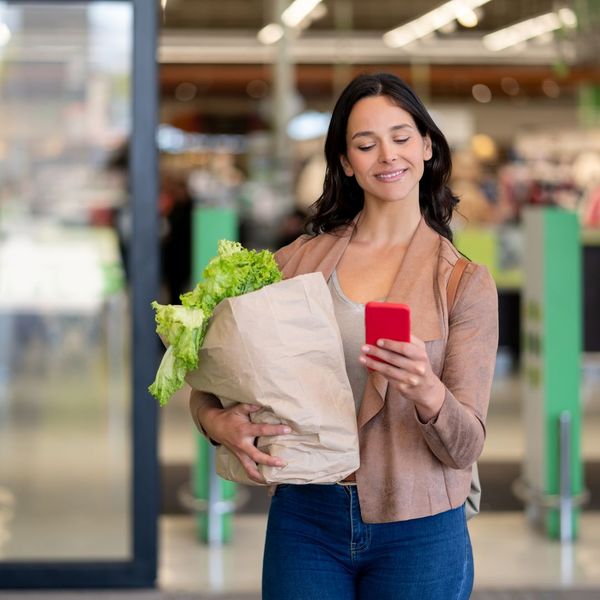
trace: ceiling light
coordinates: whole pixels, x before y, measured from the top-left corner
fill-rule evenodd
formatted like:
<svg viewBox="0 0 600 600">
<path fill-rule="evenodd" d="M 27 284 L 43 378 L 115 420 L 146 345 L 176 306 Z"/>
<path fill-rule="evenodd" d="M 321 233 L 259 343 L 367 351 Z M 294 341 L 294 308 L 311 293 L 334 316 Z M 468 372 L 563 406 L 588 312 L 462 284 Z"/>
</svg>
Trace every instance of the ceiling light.
<svg viewBox="0 0 600 600">
<path fill-rule="evenodd" d="M 195 98 L 197 94 L 198 90 L 197 86 L 190 82 L 181 82 L 176 86 L 174 94 L 176 99 L 181 102 L 187 102 Z"/>
<path fill-rule="evenodd" d="M 257 35 L 258 40 L 262 43 L 266 45 L 274 44 L 282 38 L 283 34 L 283 28 L 278 24 L 272 23 L 267 25 L 260 30 Z"/>
<path fill-rule="evenodd" d="M 296 0 L 282 13 L 281 18 L 284 24 L 292 28 L 297 27 L 315 8 L 322 0 Z"/>
<path fill-rule="evenodd" d="M 500 86 L 505 93 L 511 96 L 515 96 L 519 94 L 520 86 L 517 80 L 511 77 L 503 77 L 500 82 Z"/>
<path fill-rule="evenodd" d="M 564 26 L 571 28 L 577 27 L 578 22 L 577 17 L 574 11 L 568 8 L 562 8 L 558 10 L 558 16 Z"/>
<path fill-rule="evenodd" d="M 456 13 L 456 19 L 460 25 L 467 28 L 471 28 L 477 26 L 479 22 L 479 19 L 475 11 L 471 8 L 460 3 Z"/>
<path fill-rule="evenodd" d="M 545 79 L 542 83 L 542 89 L 545 95 L 551 98 L 558 98 L 561 92 L 559 84 L 555 81 L 550 79 Z"/>
<path fill-rule="evenodd" d="M 483 84 L 475 84 L 472 88 L 472 92 L 473 98 L 477 101 L 481 103 L 489 103 L 492 99 L 492 93 L 490 89 L 487 85 Z"/>
<path fill-rule="evenodd" d="M 486 47 L 493 51 L 498 51 L 539 36 L 556 30 L 562 28 L 562 23 L 559 17 L 556 13 L 552 12 L 526 20 L 487 35 L 483 37 L 483 42 Z"/>
<path fill-rule="evenodd" d="M 431 33 L 437 30 L 470 11 L 489 2 L 491 0 L 452 0 L 431 11 L 414 20 L 399 27 L 389 31 L 383 35 L 383 40 L 385 44 L 391 47 L 400 47 L 406 45 Z"/>
</svg>

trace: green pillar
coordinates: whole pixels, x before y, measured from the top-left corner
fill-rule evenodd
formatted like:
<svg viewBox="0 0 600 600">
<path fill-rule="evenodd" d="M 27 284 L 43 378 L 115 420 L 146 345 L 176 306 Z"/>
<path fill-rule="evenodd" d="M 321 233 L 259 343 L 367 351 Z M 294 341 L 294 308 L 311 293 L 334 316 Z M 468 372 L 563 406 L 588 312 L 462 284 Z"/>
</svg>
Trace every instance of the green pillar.
<svg viewBox="0 0 600 600">
<path fill-rule="evenodd" d="M 214 449 L 204 436 L 197 434 L 197 456 L 193 471 L 193 489 L 196 498 L 207 506 L 207 510 L 199 513 L 197 517 L 197 535 L 202 542 L 223 543 L 231 540 L 231 511 L 224 510 L 225 503 L 233 501 L 236 491 L 236 484 L 223 480 L 215 474 L 214 459 Z M 192 241 L 192 276 L 194 282 L 198 282 L 207 263 L 217 252 L 217 244 L 220 239 L 238 240 L 238 223 L 237 214 L 234 210 L 208 207 L 195 207 L 193 214 Z"/>
<path fill-rule="evenodd" d="M 522 301 L 523 321 L 523 363 L 524 407 L 526 452 L 524 466 L 524 477 L 530 492 L 529 496 L 528 513 L 531 520 L 544 528 L 550 538 L 559 538 L 561 533 L 557 502 L 560 491 L 561 463 L 561 451 L 559 435 L 559 422 L 561 415 L 568 414 L 570 418 L 568 457 L 570 481 L 569 492 L 575 500 L 583 491 L 583 473 L 581 451 L 580 358 L 582 348 L 581 273 L 581 247 L 577 215 L 557 208 L 529 208 L 524 212 L 525 242 L 524 280 Z M 577 535 L 579 510 L 570 506 L 572 538 Z"/>
<path fill-rule="evenodd" d="M 577 31 L 579 42 L 578 52 L 581 64 L 595 64 L 597 60 L 597 38 L 600 25 L 600 2 L 596 0 L 574 0 L 572 7 L 576 14 L 578 22 Z M 580 82 L 578 92 L 579 123 L 582 128 L 592 128 L 600 126 L 600 86 L 592 81 Z"/>
</svg>

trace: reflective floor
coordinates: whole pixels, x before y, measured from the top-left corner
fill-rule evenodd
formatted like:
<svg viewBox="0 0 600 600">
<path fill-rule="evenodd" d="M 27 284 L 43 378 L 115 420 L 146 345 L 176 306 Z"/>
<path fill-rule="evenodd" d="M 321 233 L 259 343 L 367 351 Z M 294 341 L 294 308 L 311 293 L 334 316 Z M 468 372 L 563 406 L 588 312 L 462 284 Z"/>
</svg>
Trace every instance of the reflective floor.
<svg viewBox="0 0 600 600">
<path fill-rule="evenodd" d="M 562 590 L 573 588 L 594 590 L 600 599 L 600 513 L 584 513 L 581 538 L 572 546 L 564 546 L 532 530 L 521 513 L 480 514 L 469 526 L 475 556 L 475 590 Z M 242 515 L 234 519 L 234 543 L 218 548 L 210 549 L 196 542 L 193 521 L 188 516 L 163 518 L 161 525 L 162 553 L 159 576 L 160 588 L 166 591 L 229 593 L 254 592 L 258 595 L 260 588 L 261 558 L 266 518 L 260 515 Z"/>
<path fill-rule="evenodd" d="M 475 586 L 477 599 L 526 598 L 545 600 L 564 598 L 600 598 L 600 512 L 584 511 L 581 521 L 581 536 L 573 546 L 562 546 L 531 527 L 522 512 L 484 512 L 469 524 L 473 543 L 476 568 Z M 174 598 L 211 598 L 256 600 L 259 596 L 261 559 L 266 517 L 264 513 L 240 513 L 234 517 L 233 542 L 227 546 L 210 548 L 197 541 L 194 518 L 187 514 L 164 514 L 160 521 L 160 558 L 158 584 L 159 592 L 98 594 L 101 598 Z M 526 435 L 521 414 L 521 397 L 519 381 L 500 369 L 494 387 L 488 422 L 487 442 L 481 462 L 522 461 Z M 61 503 L 56 493 L 56 484 L 77 465 L 76 457 L 65 452 L 60 421 L 45 411 L 45 435 L 35 438 L 35 444 L 26 444 L 29 419 L 19 418 L 22 430 L 10 433 L 15 454 L 24 453 L 29 464 L 48 470 L 48 476 L 35 479 L 37 511 L 50 501 Z M 184 389 L 161 411 L 160 454 L 162 466 L 193 464 L 197 436 L 188 413 L 187 394 Z M 582 396 L 584 411 L 582 448 L 585 460 L 600 459 L 600 356 L 586 356 Z M 14 530 L 15 520 L 3 522 L 0 510 L 0 532 L 19 537 L 3 547 L 16 553 L 17 542 L 25 554 L 33 548 L 39 552 L 39 539 L 52 539 L 54 556 L 73 551 L 73 539 L 66 534 L 56 535 L 54 522 L 43 512 L 32 511 L 31 527 Z M 84 435 L 94 430 L 72 428 L 69 446 L 84 453 L 84 467 L 75 472 L 79 489 L 97 490 L 98 476 L 106 466 L 107 453 L 94 453 L 93 442 Z M 94 553 L 115 551 L 110 527 L 123 530 L 122 514 L 111 524 L 100 519 L 88 519 L 85 526 L 96 528 Z M 92 597 L 89 592 L 72 594 L 65 592 L 43 595 L 58 598 Z M 33 599 L 40 595 L 0 592 L 2 600 L 26 596 Z M 2 472 L 17 481 L 19 473 L 5 461 Z M 63 401 L 76 402 L 83 392 L 71 388 Z M 105 414 L 94 427 L 102 423 L 100 439 L 106 441 L 108 421 Z M 28 481 L 22 479 L 19 494 L 26 498 Z M 81 499 L 82 514 L 90 514 L 88 500 Z M 86 422 L 84 405 L 77 412 L 80 424 Z M 119 447 L 109 444 L 108 448 L 120 455 Z M 113 457 L 110 471 L 115 473 Z M 28 382 L 13 382 L 17 387 Z M 0 553 L 4 543 L 0 535 Z M 103 535 L 107 546 L 102 548 Z"/>
<path fill-rule="evenodd" d="M 482 599 L 489 590 L 495 592 L 494 598 L 579 598 L 577 590 L 587 591 L 584 597 L 600 598 L 600 512 L 584 511 L 581 521 L 581 535 L 574 545 L 562 545 L 531 526 L 522 512 L 483 512 L 469 524 L 475 556 L 475 589 Z M 222 547 L 210 548 L 197 542 L 193 517 L 187 516 L 164 516 L 161 521 L 162 548 L 159 575 L 160 588 L 168 592 L 188 592 L 221 594 L 260 593 L 261 556 L 266 519 L 265 514 L 240 514 L 234 518 L 233 543 Z M 517 377 L 509 375 L 508 365 L 499 363 L 490 407 L 486 445 L 481 461 L 486 463 L 511 461 L 519 462 L 523 459 L 526 434 L 522 416 L 521 386 Z M 600 460 L 600 355 L 587 355 L 584 360 L 582 394 L 582 404 L 584 412 L 582 435 L 582 453 L 585 460 Z M 161 454 L 163 464 L 182 462 L 194 453 L 194 433 L 188 433 L 190 428 L 186 394 L 182 391 L 162 413 Z M 504 589 L 506 596 L 499 595 Z"/>
</svg>

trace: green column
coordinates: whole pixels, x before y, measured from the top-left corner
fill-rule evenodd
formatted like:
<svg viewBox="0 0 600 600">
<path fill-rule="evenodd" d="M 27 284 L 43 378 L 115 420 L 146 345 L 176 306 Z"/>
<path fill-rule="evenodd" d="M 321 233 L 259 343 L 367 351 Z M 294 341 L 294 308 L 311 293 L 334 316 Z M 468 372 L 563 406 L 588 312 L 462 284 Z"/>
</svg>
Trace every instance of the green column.
<svg viewBox="0 0 600 600">
<path fill-rule="evenodd" d="M 197 458 L 193 470 L 193 487 L 195 496 L 198 500 L 207 504 L 213 501 L 213 509 L 200 512 L 197 517 L 197 535 L 202 542 L 225 543 L 231 540 L 231 512 L 220 512 L 221 501 L 232 501 L 236 492 L 236 484 L 221 479 L 214 473 L 214 449 L 204 436 L 197 434 Z M 193 213 L 192 244 L 192 274 L 194 282 L 200 281 L 205 265 L 217 252 L 217 244 L 220 239 L 238 240 L 238 220 L 235 210 L 206 207 L 196 207 Z"/>
<path fill-rule="evenodd" d="M 532 494 L 528 508 L 530 518 L 543 527 L 551 538 L 560 537 L 559 510 L 553 506 L 544 506 L 557 498 L 560 488 L 560 462 L 559 421 L 561 414 L 568 412 L 571 421 L 569 454 L 570 490 L 573 497 L 580 496 L 583 486 L 581 447 L 580 364 L 582 344 L 581 284 L 581 249 L 578 220 L 576 214 L 553 208 L 530 208 L 525 211 L 525 273 L 523 291 L 523 350 L 524 408 L 526 449 L 524 476 Z M 579 511 L 573 507 L 571 517 L 573 536 L 577 535 Z"/>
</svg>

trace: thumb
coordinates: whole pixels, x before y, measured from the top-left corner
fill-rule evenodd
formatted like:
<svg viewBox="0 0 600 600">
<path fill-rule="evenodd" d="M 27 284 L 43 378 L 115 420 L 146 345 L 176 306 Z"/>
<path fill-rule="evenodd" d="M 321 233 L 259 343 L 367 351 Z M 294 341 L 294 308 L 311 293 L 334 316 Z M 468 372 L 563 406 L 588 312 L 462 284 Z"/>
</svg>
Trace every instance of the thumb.
<svg viewBox="0 0 600 600">
<path fill-rule="evenodd" d="M 248 414 L 256 412 L 261 409 L 261 407 L 257 405 L 250 404 L 244 403 L 240 403 L 236 408 L 237 408 L 237 410 L 243 414 Z"/>
</svg>

